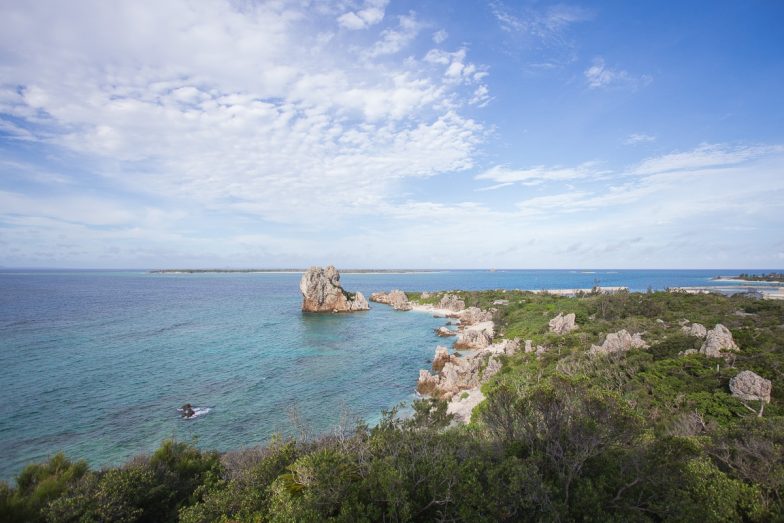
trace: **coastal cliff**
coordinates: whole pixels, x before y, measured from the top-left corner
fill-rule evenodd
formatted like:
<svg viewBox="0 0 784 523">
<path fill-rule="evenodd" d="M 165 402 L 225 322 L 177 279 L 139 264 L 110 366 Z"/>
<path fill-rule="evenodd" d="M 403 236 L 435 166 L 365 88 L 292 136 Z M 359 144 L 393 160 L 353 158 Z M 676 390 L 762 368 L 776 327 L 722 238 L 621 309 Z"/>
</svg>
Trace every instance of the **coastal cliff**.
<svg viewBox="0 0 784 523">
<path fill-rule="evenodd" d="M 325 268 L 317 267 L 312 267 L 303 274 L 300 283 L 300 290 L 303 296 L 302 312 L 347 312 L 364 311 L 369 309 L 369 304 L 361 292 L 352 294 L 344 290 L 340 283 L 340 275 L 336 268 L 330 265 Z"/>
</svg>

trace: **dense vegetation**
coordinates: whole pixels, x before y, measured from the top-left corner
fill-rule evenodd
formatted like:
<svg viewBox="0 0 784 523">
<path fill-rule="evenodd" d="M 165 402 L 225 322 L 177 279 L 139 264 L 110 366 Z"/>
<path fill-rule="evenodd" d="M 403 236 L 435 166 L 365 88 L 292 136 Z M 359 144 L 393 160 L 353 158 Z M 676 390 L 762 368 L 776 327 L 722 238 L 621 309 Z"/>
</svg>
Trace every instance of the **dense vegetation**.
<svg viewBox="0 0 784 523">
<path fill-rule="evenodd" d="M 0 485 L 0 521 L 10 521 L 386 521 L 783 521 L 784 511 L 784 302 L 673 293 L 625 293 L 564 298 L 529 293 L 496 291 L 461 294 L 467 304 L 490 308 L 498 298 L 496 318 L 504 337 L 520 337 L 551 348 L 539 358 L 521 352 L 507 359 L 502 371 L 483 387 L 488 399 L 475 410 L 471 425 L 451 427 L 445 404 L 428 400 L 416 402 L 413 416 L 402 419 L 394 409 L 373 429 L 358 423 L 314 440 L 274 440 L 265 448 L 225 453 L 204 452 L 184 443 L 167 441 L 153 455 L 136 458 L 122 467 L 96 471 L 58 455 L 45 463 L 27 466 L 16 479 L 16 486 Z M 701 340 L 682 333 L 678 322 L 684 318 L 711 327 L 720 322 L 730 328 L 741 350 L 732 361 L 678 353 L 699 346 Z M 729 393 L 728 380 L 742 370 L 751 370 L 773 382 L 773 398 L 760 418 L 755 405 L 744 404 Z M 643 333 L 651 348 L 605 357 L 588 357 L 585 350 L 620 328 Z M 562 337 L 548 332 L 547 320 L 559 312 L 575 312 L 580 329 Z"/>
</svg>

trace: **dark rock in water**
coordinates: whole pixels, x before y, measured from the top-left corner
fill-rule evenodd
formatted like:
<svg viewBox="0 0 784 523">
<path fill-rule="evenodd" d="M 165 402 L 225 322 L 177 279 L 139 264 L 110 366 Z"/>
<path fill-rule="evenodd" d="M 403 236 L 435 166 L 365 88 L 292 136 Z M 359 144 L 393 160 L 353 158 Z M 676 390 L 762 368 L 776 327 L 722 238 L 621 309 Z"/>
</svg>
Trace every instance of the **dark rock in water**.
<svg viewBox="0 0 784 523">
<path fill-rule="evenodd" d="M 194 416 L 195 412 L 191 404 L 187 403 L 182 406 L 181 410 L 183 418 L 190 418 Z"/>
</svg>

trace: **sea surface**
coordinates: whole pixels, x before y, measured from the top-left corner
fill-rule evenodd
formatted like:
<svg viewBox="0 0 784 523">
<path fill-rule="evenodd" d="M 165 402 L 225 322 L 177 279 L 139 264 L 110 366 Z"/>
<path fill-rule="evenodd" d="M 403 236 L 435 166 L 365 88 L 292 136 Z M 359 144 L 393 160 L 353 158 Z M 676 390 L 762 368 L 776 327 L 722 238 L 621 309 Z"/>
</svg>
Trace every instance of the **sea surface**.
<svg viewBox="0 0 784 523">
<path fill-rule="evenodd" d="M 304 428 L 314 435 L 331 429 L 349 413 L 374 424 L 382 410 L 413 399 L 418 370 L 427 367 L 439 340 L 432 331 L 445 321 L 420 312 L 398 312 L 377 303 L 364 313 L 314 315 L 300 312 L 299 273 L 153 274 L 143 271 L 0 271 L 0 276 L 0 479 L 11 479 L 24 465 L 63 450 L 69 457 L 84 459 L 96 467 L 118 464 L 138 453 L 153 451 L 165 437 L 194 442 L 202 448 L 225 450 L 263 444 L 276 434 L 291 435 Z M 342 274 L 344 288 L 365 293 L 396 288 L 405 290 L 589 288 L 594 285 L 627 286 L 634 290 L 714 284 L 711 277 L 752 271 L 739 269 L 715 271 L 544 270 Z M 200 416 L 183 421 L 176 410 L 185 403 L 194 404 Z"/>
</svg>

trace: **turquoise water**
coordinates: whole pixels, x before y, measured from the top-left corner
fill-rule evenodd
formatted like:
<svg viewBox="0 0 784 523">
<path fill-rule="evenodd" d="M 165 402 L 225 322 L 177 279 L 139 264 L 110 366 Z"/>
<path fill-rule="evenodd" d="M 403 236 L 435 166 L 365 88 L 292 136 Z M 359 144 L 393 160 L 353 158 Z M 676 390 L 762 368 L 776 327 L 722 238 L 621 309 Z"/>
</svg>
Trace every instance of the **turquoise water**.
<svg viewBox="0 0 784 523">
<path fill-rule="evenodd" d="M 317 315 L 300 313 L 299 274 L 232 274 L 160 275 L 137 271 L 0 271 L 0 478 L 11 478 L 24 464 L 61 450 L 73 458 L 85 458 L 94 466 L 116 464 L 137 453 L 154 449 L 166 437 L 196 441 L 199 446 L 223 450 L 265 443 L 275 433 L 292 433 L 292 408 L 314 434 L 327 430 L 340 421 L 341 411 L 348 410 L 372 423 L 383 409 L 412 398 L 419 368 L 426 368 L 439 339 L 432 332 L 445 321 L 422 313 L 400 313 L 378 304 L 365 314 Z M 710 277 L 739 271 L 461 271 L 405 274 L 343 274 L 344 287 L 366 293 L 394 288 L 413 290 L 512 288 L 565 288 L 622 285 L 637 289 L 710 284 Z M 181 420 L 176 409 L 187 401 L 203 409 L 204 414 L 193 420 Z"/>
</svg>

